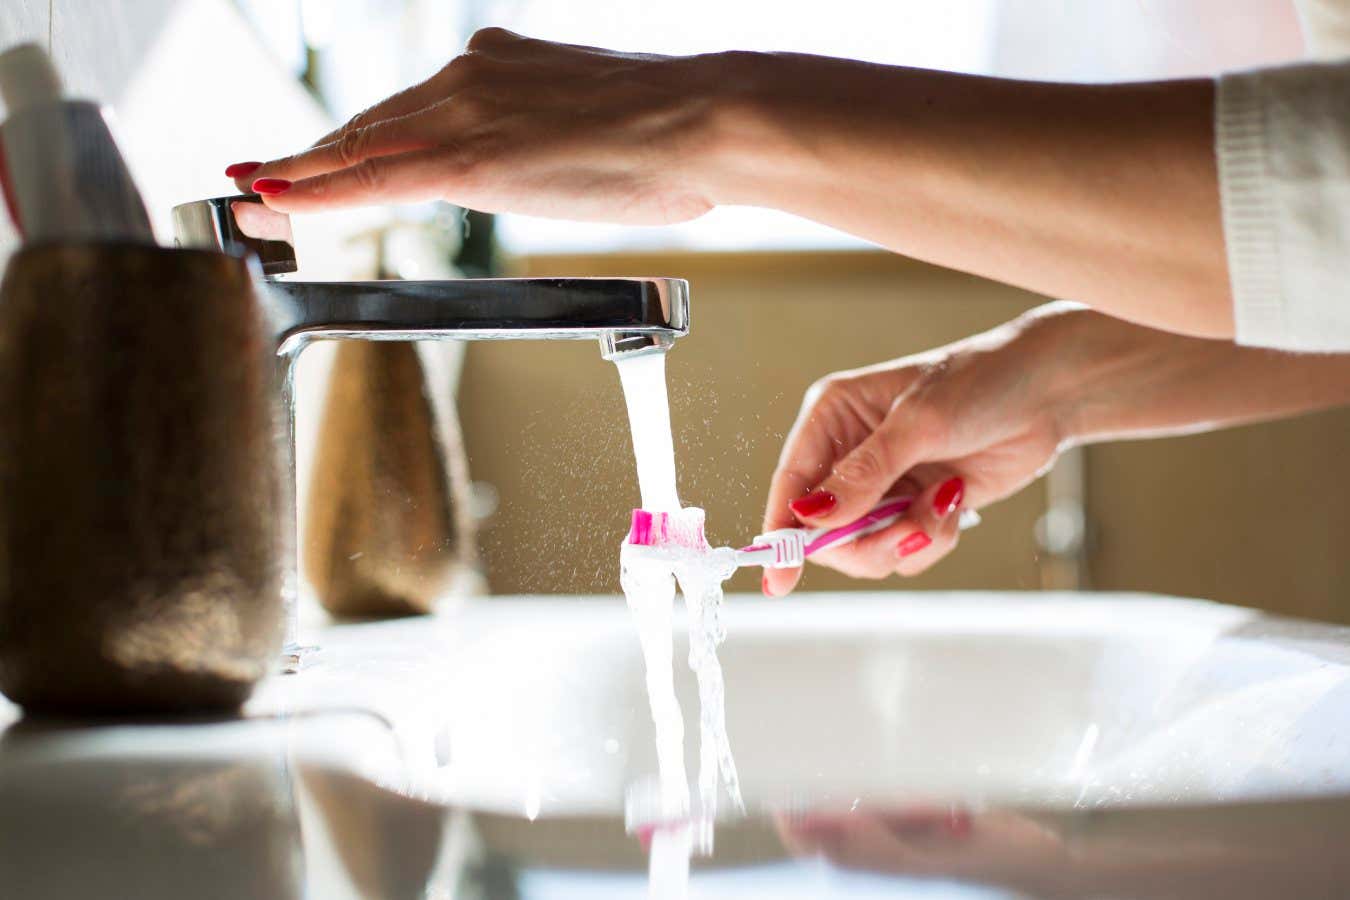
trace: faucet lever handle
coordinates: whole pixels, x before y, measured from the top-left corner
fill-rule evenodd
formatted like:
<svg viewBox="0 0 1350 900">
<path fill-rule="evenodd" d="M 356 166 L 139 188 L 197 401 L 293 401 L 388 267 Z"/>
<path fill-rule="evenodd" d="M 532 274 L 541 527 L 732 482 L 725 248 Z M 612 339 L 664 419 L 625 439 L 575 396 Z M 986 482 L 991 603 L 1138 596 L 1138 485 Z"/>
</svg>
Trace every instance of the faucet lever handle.
<svg viewBox="0 0 1350 900">
<path fill-rule="evenodd" d="M 213 249 L 226 252 L 251 254 L 259 259 L 265 276 L 296 272 L 298 268 L 289 216 L 271 209 L 265 205 L 257 193 L 199 200 L 179 205 L 173 208 L 175 242 L 178 247 Z"/>
</svg>

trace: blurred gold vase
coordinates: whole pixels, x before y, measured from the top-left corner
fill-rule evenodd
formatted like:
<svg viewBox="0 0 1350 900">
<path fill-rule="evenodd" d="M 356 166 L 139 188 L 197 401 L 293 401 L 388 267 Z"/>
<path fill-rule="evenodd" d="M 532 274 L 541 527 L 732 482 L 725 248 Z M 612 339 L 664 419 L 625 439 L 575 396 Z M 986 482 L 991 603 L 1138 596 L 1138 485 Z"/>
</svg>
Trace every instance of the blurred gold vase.
<svg viewBox="0 0 1350 900">
<path fill-rule="evenodd" d="M 304 571 L 324 608 L 340 616 L 379 617 L 420 614 L 430 611 L 437 599 L 451 592 L 457 576 L 465 570 L 473 543 L 459 498 L 464 478 L 456 478 L 456 462 L 463 462 L 456 421 L 441 429 L 428 394 L 427 378 L 415 347 L 412 343 L 347 341 L 337 346 L 316 441 L 306 514 Z"/>
</svg>

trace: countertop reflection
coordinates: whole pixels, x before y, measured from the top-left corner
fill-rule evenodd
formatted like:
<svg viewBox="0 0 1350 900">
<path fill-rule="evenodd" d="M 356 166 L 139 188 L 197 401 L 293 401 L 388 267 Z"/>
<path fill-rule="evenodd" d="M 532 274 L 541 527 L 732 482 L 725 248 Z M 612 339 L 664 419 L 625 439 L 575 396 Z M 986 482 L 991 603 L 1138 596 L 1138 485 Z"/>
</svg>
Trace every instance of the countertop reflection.
<svg viewBox="0 0 1350 900">
<path fill-rule="evenodd" d="M 580 771 L 602 802 L 558 801 L 546 782 L 541 808 L 492 802 L 486 787 L 454 781 L 455 765 L 484 774 L 478 748 L 426 718 L 427 695 L 439 696 L 449 676 L 424 661 L 448 656 L 468 661 L 485 642 L 464 621 L 439 618 L 329 630 L 323 658 L 313 671 L 267 683 L 240 718 L 183 721 L 36 721 L 0 703 L 0 896 L 40 900 L 78 897 L 193 898 L 594 898 L 647 896 L 649 835 L 629 830 L 613 786 L 644 766 L 617 753 L 612 774 Z M 906 788 L 829 799 L 784 782 L 780 803 L 760 789 L 749 817 L 718 821 L 713 854 L 693 859 L 690 897 L 1341 897 L 1350 895 L 1350 795 L 1331 778 L 1322 793 L 1215 800 L 1067 803 L 1029 795 L 1025 804 L 974 796 L 940 800 Z M 596 613 L 597 634 L 630 639 L 607 614 Z M 533 760 L 502 744 L 505 768 Z M 637 692 L 623 715 L 644 719 L 644 698 Z M 523 606 L 492 614 L 518 624 Z M 569 756 L 578 766 L 595 766 L 593 757 Z"/>
<path fill-rule="evenodd" d="M 14 723 L 0 739 L 0 879 L 6 897 L 249 898 L 418 898 L 641 897 L 647 891 L 647 863 L 641 843 L 617 816 L 520 817 L 429 803 L 323 763 L 311 764 L 294 754 L 293 723 L 272 720 L 116 725 Z M 723 897 L 935 896 L 1130 897 L 1343 897 L 1350 888 L 1350 796 L 1210 806 L 1059 811 L 920 804 L 798 810 L 719 823 L 713 857 L 695 861 L 690 893 Z M 330 738 L 361 722 L 325 722 Z"/>
</svg>

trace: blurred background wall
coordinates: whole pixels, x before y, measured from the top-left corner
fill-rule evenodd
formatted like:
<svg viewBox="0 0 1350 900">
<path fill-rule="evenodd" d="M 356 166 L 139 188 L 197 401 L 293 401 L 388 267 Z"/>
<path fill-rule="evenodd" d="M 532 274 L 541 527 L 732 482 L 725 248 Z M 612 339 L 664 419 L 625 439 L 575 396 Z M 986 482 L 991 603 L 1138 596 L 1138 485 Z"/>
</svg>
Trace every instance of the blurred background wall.
<svg viewBox="0 0 1350 900">
<path fill-rule="evenodd" d="M 6 0 L 0 11 L 0 45 L 29 38 L 49 46 L 76 92 L 108 102 L 117 112 L 125 151 L 165 236 L 172 204 L 231 191 L 219 173 L 227 162 L 287 153 L 367 105 L 444 64 L 475 27 L 494 23 L 542 37 L 655 52 L 697 52 L 734 47 L 801 50 L 895 63 L 1023 77 L 1098 80 L 1185 76 L 1296 57 L 1302 42 L 1290 0 L 837 0 L 643 0 Z M 500 271 L 531 274 L 673 275 L 691 279 L 694 332 L 672 352 L 669 367 L 682 495 L 708 509 L 712 537 L 732 543 L 756 533 L 769 472 L 807 384 L 824 373 L 917 351 L 993 325 L 1045 299 L 887 254 L 829 229 L 765 211 L 732 209 L 671 229 L 612 228 L 503 216 L 495 223 Z M 1094 447 L 1066 459 L 1051 477 L 990 511 L 957 553 L 923 577 L 887 588 L 1126 588 L 1200 596 L 1350 622 L 1350 488 L 1343 461 L 1350 452 L 1350 413 L 1330 413 L 1290 422 L 1178 439 Z M 613 592 L 617 587 L 615 548 L 637 494 L 617 378 L 592 345 L 480 344 L 470 346 L 457 394 L 480 503 L 484 572 L 494 592 Z M 452 250 L 464 236 L 459 213 L 429 206 L 296 219 L 295 227 L 306 277 L 353 277 L 370 272 L 378 235 L 392 228 L 427 232 Z M 308 352 L 302 379 L 302 435 L 309 433 L 323 391 L 325 347 Z M 813 568 L 806 586 L 818 589 L 874 589 Z M 394 254 L 388 264 L 410 278 L 419 274 L 417 253 Z M 16 240 L 0 223 L 0 261 Z M 756 579 L 745 573 L 734 586 L 754 591 Z"/>
</svg>

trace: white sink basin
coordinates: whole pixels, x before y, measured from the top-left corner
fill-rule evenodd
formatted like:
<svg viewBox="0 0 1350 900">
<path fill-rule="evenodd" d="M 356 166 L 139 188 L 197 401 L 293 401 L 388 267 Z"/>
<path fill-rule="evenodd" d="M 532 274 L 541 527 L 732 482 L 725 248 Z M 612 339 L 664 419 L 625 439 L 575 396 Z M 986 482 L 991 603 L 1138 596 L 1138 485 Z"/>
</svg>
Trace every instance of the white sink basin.
<svg viewBox="0 0 1350 900">
<path fill-rule="evenodd" d="M 1201 602 L 1128 595 L 847 594 L 798 596 L 781 602 L 733 595 L 725 612 L 730 637 L 720 652 L 726 676 L 728 731 L 751 812 L 798 804 L 939 800 L 1044 807 L 1210 802 L 1321 794 L 1350 789 L 1350 629 L 1279 622 L 1242 609 Z M 354 705 L 378 711 L 394 725 L 402 756 L 375 747 L 359 756 L 364 775 L 386 786 L 439 802 L 529 816 L 621 812 L 626 787 L 655 773 L 654 746 L 636 637 L 621 598 L 496 598 L 437 618 L 334 627 L 321 635 L 322 661 L 298 676 L 266 684 L 253 708 L 297 709 Z M 680 636 L 677 665 L 690 771 L 695 771 L 697 708 Z"/>
</svg>

